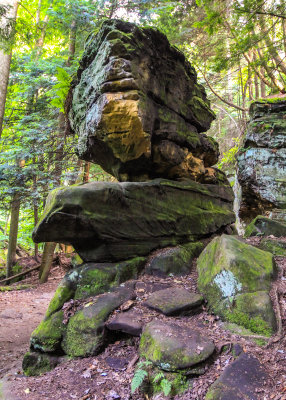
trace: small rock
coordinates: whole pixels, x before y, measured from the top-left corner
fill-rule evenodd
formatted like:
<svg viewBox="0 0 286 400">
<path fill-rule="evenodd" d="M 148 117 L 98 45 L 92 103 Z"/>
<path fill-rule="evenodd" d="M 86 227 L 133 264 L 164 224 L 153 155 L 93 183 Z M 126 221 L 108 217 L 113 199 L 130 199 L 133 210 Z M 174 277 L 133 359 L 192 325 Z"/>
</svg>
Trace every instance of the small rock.
<svg viewBox="0 0 286 400">
<path fill-rule="evenodd" d="M 133 311 L 128 311 L 130 312 L 120 313 L 117 315 L 106 325 L 109 330 L 114 331 L 118 331 L 126 333 L 135 336 L 140 336 L 142 331 L 142 322 L 140 322 L 140 320 L 139 316 L 134 313 Z"/>
<path fill-rule="evenodd" d="M 152 293 L 144 304 L 145 305 L 150 308 L 160 312 L 168 316 L 173 315 L 180 315 L 188 313 L 198 308 L 203 302 L 203 298 L 200 294 L 190 292 L 183 288 L 174 287 Z"/>
<path fill-rule="evenodd" d="M 243 353 L 233 362 L 226 368 L 220 377 L 210 388 L 205 398 L 207 400 L 220 400 L 224 399 L 239 400 L 249 400 L 247 399 L 257 400 L 258 398 L 256 391 L 262 386 L 266 378 L 267 380 L 267 375 L 261 364 L 254 356 L 244 353 Z"/>
<path fill-rule="evenodd" d="M 202 335 L 197 331 L 188 327 L 179 325 L 173 322 L 152 321 L 144 327 L 140 343 L 140 352 L 141 356 L 151 361 L 161 369 L 167 371 L 175 371 L 185 369 L 195 366 L 208 358 L 214 352 L 215 348 L 213 341 L 207 337 Z M 190 373 L 189 369 L 186 373 Z"/>
</svg>

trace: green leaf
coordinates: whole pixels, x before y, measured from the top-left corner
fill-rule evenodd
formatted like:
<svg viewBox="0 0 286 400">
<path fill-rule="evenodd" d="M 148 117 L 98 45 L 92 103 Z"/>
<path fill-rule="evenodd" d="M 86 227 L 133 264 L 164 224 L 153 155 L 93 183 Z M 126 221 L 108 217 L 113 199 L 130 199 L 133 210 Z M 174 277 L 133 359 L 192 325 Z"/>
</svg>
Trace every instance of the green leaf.
<svg viewBox="0 0 286 400">
<path fill-rule="evenodd" d="M 147 371 L 141 369 L 137 369 L 139 370 L 136 370 L 133 378 L 131 384 L 131 393 L 133 394 L 137 388 L 139 388 L 142 384 L 144 380 L 148 375 Z"/>
</svg>

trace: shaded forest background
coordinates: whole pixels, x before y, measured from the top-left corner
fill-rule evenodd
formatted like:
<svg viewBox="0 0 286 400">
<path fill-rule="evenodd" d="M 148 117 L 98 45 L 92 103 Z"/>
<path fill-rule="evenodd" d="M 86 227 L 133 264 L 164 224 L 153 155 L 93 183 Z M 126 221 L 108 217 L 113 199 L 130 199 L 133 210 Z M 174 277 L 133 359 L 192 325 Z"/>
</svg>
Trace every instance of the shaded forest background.
<svg viewBox="0 0 286 400">
<path fill-rule="evenodd" d="M 221 156 L 218 167 L 223 169 L 233 182 L 235 157 L 245 132 L 250 103 L 256 99 L 281 97 L 285 94 L 286 71 L 286 6 L 284 0 L 184 0 L 180 1 L 122 0 L 114 1 L 70 0 L 2 0 L 0 6 L 0 229 L 0 273 L 9 276 L 15 272 L 15 254 L 17 246 L 38 258 L 44 247 L 32 243 L 31 233 L 42 212 L 48 192 L 55 187 L 94 180 L 108 180 L 112 178 L 99 167 L 80 160 L 75 153 L 76 137 L 65 134 L 64 102 L 73 75 L 77 70 L 86 39 L 91 32 L 98 30 L 104 19 L 118 18 L 157 28 L 166 34 L 171 43 L 183 51 L 198 72 L 198 79 L 206 88 L 217 118 L 209 132 L 220 144 Z M 45 248 L 47 259 L 54 252 L 55 244 L 49 243 Z"/>
</svg>

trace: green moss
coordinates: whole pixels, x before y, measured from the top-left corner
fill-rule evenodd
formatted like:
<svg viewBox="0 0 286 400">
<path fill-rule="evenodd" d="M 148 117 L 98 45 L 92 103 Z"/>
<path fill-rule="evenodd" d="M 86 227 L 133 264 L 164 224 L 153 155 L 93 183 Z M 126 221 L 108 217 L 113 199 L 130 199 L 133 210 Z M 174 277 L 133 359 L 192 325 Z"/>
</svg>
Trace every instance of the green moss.
<svg viewBox="0 0 286 400">
<path fill-rule="evenodd" d="M 271 252 L 273 255 L 278 256 L 286 256 L 286 242 L 282 241 L 265 238 L 260 242 L 259 248 L 263 250 Z"/>
<path fill-rule="evenodd" d="M 61 309 L 65 302 L 66 302 L 74 297 L 75 292 L 79 274 L 79 269 L 74 269 L 66 275 L 60 283 L 48 307 L 45 318 L 49 318 L 52 314 Z"/>
<path fill-rule="evenodd" d="M 150 360 L 156 364 L 160 364 L 160 361 L 162 361 L 162 352 L 156 342 L 149 333 L 146 329 L 142 334 L 141 336 L 139 349 L 140 351 L 141 357 L 146 358 L 144 359 Z"/>
<path fill-rule="evenodd" d="M 272 98 L 261 98 L 256 100 L 251 103 L 252 104 L 258 103 L 267 104 L 277 104 L 275 103 L 285 102 L 286 100 L 285 98 L 278 97 L 274 97 Z"/>
<path fill-rule="evenodd" d="M 23 370 L 23 371 L 26 376 L 37 376 L 47 372 L 51 370 L 56 366 L 57 362 L 57 358 L 49 356 L 50 355 L 39 353 L 33 352 L 29 352 L 24 355 L 22 366 Z"/>
<path fill-rule="evenodd" d="M 241 311 L 237 310 L 232 310 L 234 311 L 228 311 L 225 316 L 227 320 L 228 321 L 244 327 L 250 330 L 255 333 L 266 336 L 271 336 L 272 332 L 271 328 L 269 326 L 261 317 L 257 316 L 253 318 L 249 318 L 249 315 Z"/>
<path fill-rule="evenodd" d="M 32 288 L 33 286 L 29 284 L 21 284 L 23 285 L 11 286 L 0 286 L 0 292 L 12 291 L 16 290 L 14 291 L 20 290 L 24 290 Z"/>
<path fill-rule="evenodd" d="M 66 325 L 63 324 L 63 318 L 64 316 L 63 311 L 58 311 L 50 316 L 50 317 L 42 321 L 38 326 L 32 333 L 30 340 L 31 348 L 44 352 L 54 352 L 59 350 L 64 331 L 66 330 Z"/>
</svg>

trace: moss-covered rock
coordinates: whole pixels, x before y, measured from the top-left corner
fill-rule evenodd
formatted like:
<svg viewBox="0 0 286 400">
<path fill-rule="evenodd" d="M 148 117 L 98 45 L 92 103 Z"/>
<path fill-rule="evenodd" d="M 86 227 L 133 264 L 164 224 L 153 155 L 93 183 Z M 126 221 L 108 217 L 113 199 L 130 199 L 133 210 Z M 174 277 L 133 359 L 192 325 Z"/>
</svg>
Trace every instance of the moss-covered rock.
<svg viewBox="0 0 286 400">
<path fill-rule="evenodd" d="M 184 177 L 199 180 L 204 176 L 207 168 L 216 163 L 218 156 L 218 146 L 215 140 L 200 133 L 207 130 L 214 118 L 204 88 L 197 83 L 196 73 L 183 54 L 169 43 L 165 35 L 155 29 L 139 27 L 132 23 L 116 20 L 106 20 L 97 34 L 89 37 L 78 72 L 72 86 L 69 119 L 72 128 L 79 136 L 78 151 L 81 158 L 94 162 L 121 181 L 143 181 L 157 177 L 175 179 Z"/>
<path fill-rule="evenodd" d="M 49 305 L 46 313 L 45 318 L 48 318 L 54 313 L 61 309 L 65 302 L 66 302 L 73 298 L 76 290 L 80 271 L 79 269 L 73 269 L 72 271 L 68 272 L 62 280 L 57 288 L 55 293 Z"/>
<path fill-rule="evenodd" d="M 37 352 L 27 352 L 23 358 L 22 367 L 25 375 L 30 376 L 37 376 L 47 372 L 51 370 L 56 366 L 58 362 L 58 358 L 50 355 Z"/>
<path fill-rule="evenodd" d="M 94 300 L 93 304 L 89 304 L 78 311 L 70 319 L 61 345 L 64 352 L 70 356 L 77 357 L 84 357 L 96 354 L 100 350 L 104 343 L 105 337 L 105 328 L 104 324 L 111 312 L 120 306 L 124 302 L 133 298 L 134 294 L 133 289 L 134 285 L 130 285 L 125 287 L 122 287 L 113 292 L 104 294 L 98 297 Z"/>
<path fill-rule="evenodd" d="M 168 371 L 174 371 L 188 369 L 188 373 L 190 373 L 190 369 L 208 358 L 214 351 L 215 347 L 212 340 L 203 336 L 197 331 L 188 327 L 178 325 L 173 322 L 153 321 L 146 325 L 143 331 L 140 342 L 140 355 L 150 361 L 163 370 Z"/>
<path fill-rule="evenodd" d="M 64 333 L 66 329 L 66 325 L 63 324 L 63 320 L 64 316 L 63 311 L 58 311 L 41 322 L 36 329 L 32 332 L 30 340 L 30 344 L 32 349 L 37 351 L 46 352 L 55 352 L 59 350 L 61 341 Z"/>
<path fill-rule="evenodd" d="M 263 238 L 260 243 L 259 246 L 259 248 L 265 251 L 267 251 L 271 253 L 276 256 L 282 256 L 286 257 L 286 241 L 284 241 L 276 239 L 267 238 Z"/>
<path fill-rule="evenodd" d="M 224 319 L 244 326 L 257 332 L 267 331 L 269 334 L 275 327 L 274 316 L 268 294 L 271 286 L 271 282 L 275 274 L 275 267 L 273 255 L 251 246 L 232 236 L 223 235 L 220 237 L 216 237 L 204 250 L 198 259 L 198 287 L 201 292 L 207 298 L 210 309 Z"/>
<path fill-rule="evenodd" d="M 180 182 L 160 179 L 149 182 L 133 183 L 95 182 L 78 186 L 57 189 L 49 195 L 43 217 L 33 234 L 35 242 L 47 241 L 70 242 L 85 262 L 115 262 L 129 259 L 140 256 L 148 256 L 152 250 L 197 241 L 201 238 L 209 235 L 234 222 L 235 217 L 232 208 L 233 194 L 231 188 L 227 185 L 203 185 L 189 180 Z M 193 253 L 189 248 L 188 252 Z"/>
<path fill-rule="evenodd" d="M 278 222 L 279 221 L 272 220 L 264 216 L 259 215 L 246 227 L 244 236 L 247 238 L 253 236 L 268 236 L 272 235 L 276 237 L 285 237 L 286 235 L 286 224 Z"/>
<path fill-rule="evenodd" d="M 145 272 L 149 274 L 160 276 L 167 276 L 168 274 L 181 275 L 185 274 L 190 273 L 191 268 L 193 259 L 198 256 L 203 249 L 205 245 L 201 242 L 194 242 L 172 248 L 165 249 L 155 256 L 151 256 L 151 260 L 147 265 Z"/>
</svg>

